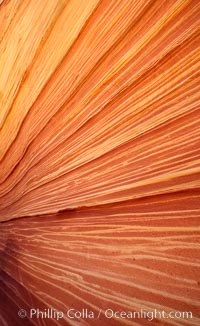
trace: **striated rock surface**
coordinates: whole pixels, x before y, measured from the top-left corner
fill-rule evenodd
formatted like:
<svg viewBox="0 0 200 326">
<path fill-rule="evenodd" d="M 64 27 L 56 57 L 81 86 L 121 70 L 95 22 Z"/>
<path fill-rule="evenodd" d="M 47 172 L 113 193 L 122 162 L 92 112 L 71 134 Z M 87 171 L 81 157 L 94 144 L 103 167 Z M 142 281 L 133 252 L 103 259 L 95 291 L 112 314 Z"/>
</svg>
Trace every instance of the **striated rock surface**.
<svg viewBox="0 0 200 326">
<path fill-rule="evenodd" d="M 199 325 L 200 240 L 200 130 L 199 22 L 200 5 L 198 0 L 86 0 L 5 0 L 0 2 L 0 236 L 0 271 L 1 275 L 0 304 L 0 325 L 133 325 L 150 325 L 148 318 L 106 318 L 105 311 L 111 309 L 124 312 L 146 310 L 192 312 L 192 318 L 153 318 L 151 325 Z M 17 311 L 22 308 L 28 312 L 31 307 L 49 310 L 53 307 L 59 311 L 88 309 L 94 312 L 95 318 L 71 319 L 65 316 L 59 320 L 52 318 L 20 318 Z"/>
<path fill-rule="evenodd" d="M 133 319 L 106 319 L 103 315 L 107 309 L 127 311 L 153 310 L 178 311 L 192 311 L 193 319 L 178 319 L 179 325 L 199 325 L 199 293 L 198 278 L 200 271 L 198 246 L 199 234 L 198 228 L 200 209 L 199 205 L 200 197 L 198 193 L 182 192 L 179 196 L 171 195 L 165 195 L 113 204 L 81 209 L 75 211 L 58 213 L 53 215 L 24 218 L 2 224 L 1 231 L 4 235 L 4 239 L 0 241 L 2 270 L 5 274 L 2 290 L 6 305 L 14 306 L 9 318 L 17 319 L 18 306 L 27 309 L 34 306 L 42 308 L 53 307 L 59 311 L 64 311 L 70 308 L 80 310 L 87 307 L 97 315 L 101 309 L 101 319 L 81 319 L 81 324 L 107 325 L 135 324 Z M 174 320 L 159 319 L 159 325 L 175 325 Z M 147 325 L 152 324 L 146 319 L 138 319 L 136 325 Z M 73 325 L 74 320 L 67 319 L 68 325 Z M 60 319 L 60 324 L 65 325 L 67 320 Z M 49 320 L 45 318 L 45 325 L 49 325 Z M 52 325 L 56 324 L 55 319 L 51 319 Z M 18 298 L 17 303 L 14 298 L 17 293 Z M 31 320 L 37 321 L 35 317 Z"/>
</svg>

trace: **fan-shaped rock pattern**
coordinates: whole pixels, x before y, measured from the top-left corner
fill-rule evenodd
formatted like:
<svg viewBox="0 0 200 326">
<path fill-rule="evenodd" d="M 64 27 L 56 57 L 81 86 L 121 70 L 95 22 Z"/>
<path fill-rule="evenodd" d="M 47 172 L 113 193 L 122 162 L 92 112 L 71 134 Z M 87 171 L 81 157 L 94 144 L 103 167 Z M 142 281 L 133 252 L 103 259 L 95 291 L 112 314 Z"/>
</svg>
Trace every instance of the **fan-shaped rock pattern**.
<svg viewBox="0 0 200 326">
<path fill-rule="evenodd" d="M 199 250 L 200 182 L 199 37 L 199 1 L 193 0 L 109 0 L 54 0 L 9 0 L 0 1 L 0 247 L 1 296 L 0 325 L 149 325 L 149 318 L 106 317 L 107 309 L 126 312 L 164 310 L 168 318 L 157 316 L 151 321 L 151 325 L 198 325 L 200 320 L 198 309 L 200 294 L 199 288 L 200 264 Z M 65 314 L 62 319 L 30 317 L 28 313 L 31 307 L 61 311 L 88 309 L 94 313 L 94 318 L 71 318 Z M 169 317 L 169 312 L 190 312 L 192 316 Z M 27 311 L 27 318 L 20 318 L 17 311 L 22 308 Z"/>
</svg>

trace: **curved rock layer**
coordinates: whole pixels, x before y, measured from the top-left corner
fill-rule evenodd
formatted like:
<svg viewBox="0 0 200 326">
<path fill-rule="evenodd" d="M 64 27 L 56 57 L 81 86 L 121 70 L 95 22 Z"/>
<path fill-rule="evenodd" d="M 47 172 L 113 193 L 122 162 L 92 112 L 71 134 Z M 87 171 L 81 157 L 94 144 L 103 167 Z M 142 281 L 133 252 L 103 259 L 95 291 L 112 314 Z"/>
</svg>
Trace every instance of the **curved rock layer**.
<svg viewBox="0 0 200 326">
<path fill-rule="evenodd" d="M 188 191 L 180 194 L 177 198 L 173 195 L 165 195 L 113 204 L 81 209 L 69 212 L 63 212 L 53 215 L 24 218 L 2 224 L 1 232 L 5 235 L 0 244 L 2 255 L 1 261 L 3 272 L 9 276 L 3 277 L 3 286 L 2 290 L 6 305 L 13 305 L 13 309 L 9 317 L 12 321 L 17 319 L 17 312 L 19 308 L 38 307 L 43 310 L 48 307 L 53 307 L 59 311 L 64 311 L 70 308 L 79 311 L 87 307 L 97 315 L 102 310 L 102 315 L 100 319 L 91 319 L 81 318 L 81 325 L 108 325 L 124 324 L 131 325 L 150 325 L 148 319 L 138 319 L 136 324 L 133 319 L 106 319 L 103 315 L 107 309 L 127 311 L 153 310 L 178 311 L 192 311 L 193 319 L 182 318 L 177 320 L 171 319 L 166 320 L 160 318 L 152 324 L 167 325 L 198 325 L 199 301 L 200 292 L 198 278 L 200 271 L 198 245 L 199 236 L 198 221 L 200 210 L 199 205 L 200 197 L 198 193 L 192 193 Z M 62 325 L 76 325 L 69 318 L 58 321 Z M 49 320 L 45 318 L 45 325 L 49 325 Z M 51 318 L 52 326 L 57 322 Z M 37 317 L 30 320 L 37 322 Z M 5 313 L 7 309 L 3 306 Z"/>
<path fill-rule="evenodd" d="M 199 325 L 200 317 L 198 310 L 200 294 L 199 288 L 200 264 L 199 250 L 200 184 L 200 126 L 199 25 L 200 4 L 198 0 L 86 0 L 5 0 L 0 2 L 0 248 L 1 287 L 0 292 L 0 325 L 138 325 L 150 325 L 148 318 L 105 317 L 107 309 L 124 312 L 162 310 L 167 314 L 177 311 L 191 313 L 193 317 L 167 318 L 157 316 L 151 321 L 151 325 Z M 65 315 L 62 319 L 29 317 L 28 312 L 33 307 L 46 310 L 53 308 L 59 311 L 88 309 L 94 313 L 95 318 L 80 317 L 75 319 Z M 18 310 L 24 308 L 28 315 L 24 318 L 18 317 Z"/>
</svg>

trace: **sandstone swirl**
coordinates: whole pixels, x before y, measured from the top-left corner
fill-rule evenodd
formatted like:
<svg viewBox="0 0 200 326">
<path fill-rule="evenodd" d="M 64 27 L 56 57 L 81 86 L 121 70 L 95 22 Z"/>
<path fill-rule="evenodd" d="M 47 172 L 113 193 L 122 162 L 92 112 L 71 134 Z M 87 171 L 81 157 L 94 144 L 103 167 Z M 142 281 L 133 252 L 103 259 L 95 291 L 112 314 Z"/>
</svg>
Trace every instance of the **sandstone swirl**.
<svg viewBox="0 0 200 326">
<path fill-rule="evenodd" d="M 42 0 L 0 0 L 0 235 L 0 270 L 1 276 L 0 303 L 0 325 L 150 325 L 148 318 L 105 318 L 106 309 L 125 312 L 144 311 L 191 312 L 192 318 L 181 317 L 153 318 L 151 325 L 199 325 L 200 317 L 198 310 L 200 294 L 199 283 L 200 269 L 199 243 L 200 235 L 200 130 L 199 22 L 200 5 L 198 0 Z M 94 312 L 95 320 L 82 316 L 78 319 L 65 316 L 59 320 L 55 318 L 31 318 L 28 312 L 33 307 L 43 310 L 53 308 L 59 311 L 87 309 Z M 25 309 L 28 315 L 23 319 L 18 316 L 18 309 Z"/>
</svg>

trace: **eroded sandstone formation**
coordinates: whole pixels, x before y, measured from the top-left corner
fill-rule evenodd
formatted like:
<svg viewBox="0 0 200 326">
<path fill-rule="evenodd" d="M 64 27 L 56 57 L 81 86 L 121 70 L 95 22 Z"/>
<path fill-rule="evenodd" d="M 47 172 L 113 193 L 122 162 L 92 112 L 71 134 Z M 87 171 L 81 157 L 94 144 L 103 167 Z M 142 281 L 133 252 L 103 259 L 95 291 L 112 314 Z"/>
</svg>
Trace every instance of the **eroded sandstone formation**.
<svg viewBox="0 0 200 326">
<path fill-rule="evenodd" d="M 165 325 L 199 325 L 199 265 L 200 170 L 199 51 L 199 0 L 140 1 L 136 0 L 33 0 L 0 1 L 0 238 L 0 269 L 1 277 L 0 302 L 0 325 Z M 37 308 L 47 312 L 50 308 L 66 313 L 67 309 L 86 310 L 94 312 L 94 318 L 88 318 L 85 310 L 80 317 L 75 319 L 65 315 L 58 320 L 54 318 L 29 317 L 30 308 Z M 141 311 L 191 312 L 193 317 L 159 318 L 130 318 L 125 315 L 128 311 Z M 124 312 L 124 316 L 108 318 L 104 315 L 107 309 Z M 26 310 L 27 316 L 23 318 L 17 314 L 20 309 Z"/>
</svg>

